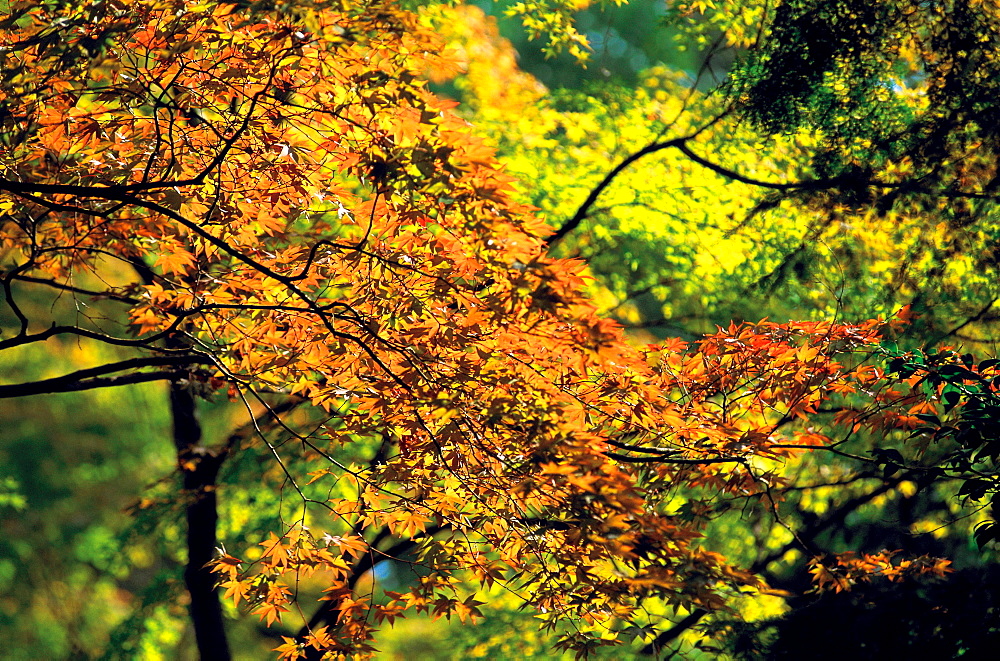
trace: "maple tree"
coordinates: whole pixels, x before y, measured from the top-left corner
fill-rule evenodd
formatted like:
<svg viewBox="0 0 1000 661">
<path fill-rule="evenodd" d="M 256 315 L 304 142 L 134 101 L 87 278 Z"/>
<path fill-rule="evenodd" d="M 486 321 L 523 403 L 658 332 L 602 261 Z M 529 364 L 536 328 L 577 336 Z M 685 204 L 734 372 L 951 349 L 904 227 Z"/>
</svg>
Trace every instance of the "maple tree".
<svg viewBox="0 0 1000 661">
<path fill-rule="evenodd" d="M 702 541 L 723 513 L 756 506 L 775 518 L 798 465 L 818 454 L 854 452 L 848 444 L 869 433 L 881 452 L 870 459 L 893 487 L 920 474 L 963 482 L 975 498 L 997 493 L 989 421 L 996 394 L 997 365 L 945 352 L 929 360 L 901 353 L 886 367 L 879 340 L 898 334 L 907 315 L 853 324 L 818 321 L 727 325 L 694 344 L 675 339 L 635 347 L 589 296 L 586 264 L 548 251 L 575 230 L 623 168 L 608 168 L 577 213 L 554 233 L 519 195 L 491 148 L 425 81 L 451 79 L 464 66 L 476 121 L 509 121 L 509 109 L 538 108 L 513 135 L 531 137 L 541 125 L 576 132 L 581 128 L 539 102 L 544 90 L 515 67 L 512 53 L 474 31 L 483 24 L 475 9 L 434 7 L 411 13 L 388 1 L 327 7 L 301 2 L 284 10 L 173 1 L 90 5 L 11 3 L 3 23 L 2 289 L 12 332 L 0 341 L 5 356 L 66 340 L 88 349 L 63 371 L 0 384 L 0 397 L 20 397 L 167 381 L 180 493 L 141 499 L 134 510 L 155 514 L 178 502 L 186 520 L 185 582 L 199 650 L 205 659 L 229 656 L 218 583 L 225 599 L 258 615 L 286 659 L 366 655 L 377 628 L 416 612 L 473 622 L 483 614 L 482 590 L 507 590 L 558 634 L 558 646 L 581 655 L 629 636 L 657 648 L 669 642 L 673 614 L 721 611 L 740 595 L 773 593 L 756 568 L 709 549 Z M 948 561 L 882 553 L 812 558 L 817 586 L 837 591 L 856 583 L 944 571 Z M 282 497 L 257 540 L 219 538 L 228 499 L 238 501 L 240 475 L 252 475 Z M 695 148 L 718 139 L 720 120 L 710 114 L 630 158 L 671 150 L 686 164 L 754 188 L 761 182 L 703 158 Z M 197 401 L 214 397 L 245 409 L 244 421 L 217 445 L 202 432 Z M 517 9 L 553 36 L 553 47 L 581 43 L 566 17 L 573 4 L 547 3 Z M 408 575 L 392 590 L 360 589 L 389 560 Z M 771 184 L 781 193 L 842 191 L 845 175 L 836 171 L 825 184 Z M 907 438 L 924 422 L 939 451 L 908 454 Z M 515 85 L 492 85 L 473 68 L 489 59 Z M 220 470 L 258 460 L 261 467 L 220 482 Z M 838 410 L 828 427 L 811 424 L 829 407 Z M 323 595 L 311 612 L 305 594 Z"/>
</svg>

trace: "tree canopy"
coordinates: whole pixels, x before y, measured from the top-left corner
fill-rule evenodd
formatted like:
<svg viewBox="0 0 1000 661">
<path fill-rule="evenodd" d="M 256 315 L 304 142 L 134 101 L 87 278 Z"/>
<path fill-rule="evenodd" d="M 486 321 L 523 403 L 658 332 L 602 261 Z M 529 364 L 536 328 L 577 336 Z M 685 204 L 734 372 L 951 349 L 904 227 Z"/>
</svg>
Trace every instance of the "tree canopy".
<svg viewBox="0 0 1000 661">
<path fill-rule="evenodd" d="M 658 63 L 630 79 L 605 78 L 551 91 L 518 65 L 516 53 L 480 7 L 434 3 L 119 2 L 9 2 L 0 23 L 0 282 L 3 288 L 0 400 L 16 427 L 4 433 L 0 501 L 14 535 L 0 547 L 0 583 L 18 587 L 3 613 L 25 657 L 147 655 L 194 648 L 206 660 L 269 649 L 284 659 L 369 658 L 392 627 L 419 616 L 456 620 L 487 651 L 493 626 L 540 631 L 515 656 L 553 648 L 581 658 L 620 644 L 649 655 L 674 650 L 752 658 L 794 650 L 809 611 L 867 598 L 887 606 L 929 585 L 950 621 L 966 616 L 951 592 L 992 559 L 999 474 L 1000 361 L 991 358 L 997 317 L 995 55 L 998 9 L 990 3 L 710 2 L 670 5 L 668 33 L 698 52 L 689 71 Z M 550 51 L 586 61 L 589 43 L 573 16 L 585 3 L 549 0 L 506 7 Z M 984 636 L 955 635 L 954 653 L 991 644 Z M 66 579 L 53 582 L 45 566 L 66 567 Z M 34 633 L 19 608 L 46 623 Z M 56 415 L 28 409 L 52 401 Z M 129 522 L 114 517 L 128 499 Z"/>
</svg>

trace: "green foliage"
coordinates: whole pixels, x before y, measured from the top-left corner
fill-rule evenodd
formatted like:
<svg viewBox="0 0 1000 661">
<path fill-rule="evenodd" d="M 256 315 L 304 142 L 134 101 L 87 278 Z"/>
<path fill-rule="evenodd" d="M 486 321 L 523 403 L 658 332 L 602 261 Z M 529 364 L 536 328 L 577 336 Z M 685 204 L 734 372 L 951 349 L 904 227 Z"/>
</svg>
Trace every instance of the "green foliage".
<svg viewBox="0 0 1000 661">
<path fill-rule="evenodd" d="M 967 570 L 958 572 L 943 580 L 913 580 L 900 583 L 879 582 L 839 593 L 803 597 L 798 607 L 782 618 L 765 620 L 754 624 L 728 623 L 721 626 L 728 652 L 739 661 L 814 659 L 818 661 L 839 661 L 843 659 L 873 660 L 898 657 L 929 659 L 990 659 L 1000 641 L 1000 627 L 997 622 L 999 576 L 996 567 L 985 570 Z"/>
<path fill-rule="evenodd" d="M 1000 474 L 996 471 L 1000 458 L 1000 397 L 997 386 L 1000 382 L 1000 374 L 996 369 L 1000 360 L 990 359 L 977 362 L 972 354 L 946 351 L 927 356 L 920 352 L 893 358 L 889 366 L 889 372 L 917 380 L 916 387 L 924 388 L 939 398 L 941 411 L 916 413 L 921 425 L 913 431 L 915 450 L 922 455 L 930 445 L 947 448 L 944 458 L 928 469 L 931 478 L 943 476 L 951 472 L 967 476 L 957 491 L 962 500 L 977 502 L 988 501 L 992 517 L 977 524 L 973 536 L 980 549 L 1000 538 L 1000 524 L 996 523 L 1000 510 Z M 888 475 L 914 460 L 905 458 L 898 452 L 877 448 L 871 452 Z"/>
<path fill-rule="evenodd" d="M 532 38 L 517 16 L 510 14 L 511 0 L 480 0 L 474 4 L 496 17 L 500 30 L 518 52 L 518 66 L 551 89 L 568 88 L 577 89 L 595 81 L 614 81 L 629 87 L 638 84 L 640 73 L 656 65 L 667 65 L 676 70 L 694 70 L 698 65 L 695 54 L 681 51 L 673 39 L 676 29 L 666 25 L 671 8 L 664 3 L 653 1 L 622 3 L 603 2 L 577 9 L 572 15 L 575 27 L 587 40 L 586 59 L 582 64 L 565 50 L 555 53 L 546 47 L 546 40 Z M 637 26 L 656 26 L 660 29 L 637 29 Z"/>
<path fill-rule="evenodd" d="M 585 258 L 609 296 L 601 302 L 624 321 L 689 334 L 737 319 L 886 315 L 909 303 L 918 314 L 907 333 L 918 343 L 938 341 L 959 332 L 962 340 L 987 347 L 993 342 L 994 302 L 1000 294 L 996 254 L 997 219 L 994 127 L 984 103 L 999 76 L 979 75 L 995 66 L 986 48 L 960 55 L 967 40 L 990 43 L 996 32 L 994 13 L 945 12 L 936 5 L 861 4 L 846 2 L 780 3 L 773 17 L 758 23 L 759 7 L 749 2 L 692 3 L 676 10 L 692 17 L 684 35 L 694 39 L 708 25 L 726 26 L 731 43 L 748 46 L 720 91 L 706 95 L 690 78 L 662 66 L 647 70 L 636 85 L 607 82 L 533 98 L 533 106 L 498 115 L 475 110 L 474 122 L 494 137 L 512 172 L 533 184 L 524 194 L 556 228 L 567 222 L 612 167 L 652 144 L 701 131 L 690 147 L 721 170 L 705 169 L 670 149 L 652 153 L 624 169 L 604 190 L 558 249 Z M 704 86 L 725 53 L 711 50 L 699 85 Z M 962 56 L 975 59 L 974 74 L 958 79 Z M 465 99 L 476 109 L 477 91 L 466 86 Z M 728 171 L 750 181 L 733 180 Z"/>
<path fill-rule="evenodd" d="M 887 3 L 834 2 L 822 0 L 818 2 L 784 2 L 778 5 L 770 29 L 770 35 L 763 48 L 754 50 L 747 60 L 736 67 L 729 79 L 729 93 L 741 96 L 741 106 L 746 116 L 770 133 L 792 133 L 803 127 L 823 126 L 839 142 L 889 135 L 889 130 L 900 128 L 899 116 L 906 116 L 906 103 L 887 89 L 894 81 L 888 75 L 896 57 L 888 42 L 890 32 L 898 35 L 899 27 L 893 23 L 898 10 Z M 844 125 L 847 118 L 852 121 L 849 129 Z"/>
<path fill-rule="evenodd" d="M 768 38 L 733 71 L 727 91 L 738 99 L 743 115 L 769 133 L 788 133 L 802 128 L 823 131 L 825 146 L 816 170 L 823 176 L 835 176 L 860 163 L 878 169 L 890 160 L 908 156 L 929 173 L 939 164 L 943 156 L 970 145 L 970 138 L 995 144 L 997 125 L 996 106 L 998 61 L 986 44 L 995 42 L 1000 28 L 996 15 L 981 3 L 962 0 L 939 3 L 886 1 L 872 3 L 849 0 L 796 0 L 779 4 L 770 23 Z"/>
<path fill-rule="evenodd" d="M 170 467 L 170 458 L 157 443 L 149 441 L 163 435 L 162 412 L 153 391 L 137 390 L 61 396 L 13 411 L 8 399 L 0 412 L 8 422 L 0 432 L 0 456 L 7 471 L 15 475 L 5 480 L 5 485 L 20 483 L 19 493 L 13 495 L 14 507 L 0 508 L 0 518 L 6 534 L 0 544 L 0 555 L 5 597 L 0 623 L 4 638 L 14 647 L 5 653 L 10 659 L 67 658 L 74 655 L 94 656 L 107 647 L 110 630 L 129 614 L 136 594 L 168 559 L 159 546 L 130 532 L 131 522 L 124 510 L 146 486 Z M 138 422 L 133 411 L 148 411 Z"/>
<path fill-rule="evenodd" d="M 19 482 L 13 477 L 0 478 L 0 508 L 9 508 L 15 511 L 23 511 L 27 506 L 27 499 L 20 490 Z"/>
</svg>

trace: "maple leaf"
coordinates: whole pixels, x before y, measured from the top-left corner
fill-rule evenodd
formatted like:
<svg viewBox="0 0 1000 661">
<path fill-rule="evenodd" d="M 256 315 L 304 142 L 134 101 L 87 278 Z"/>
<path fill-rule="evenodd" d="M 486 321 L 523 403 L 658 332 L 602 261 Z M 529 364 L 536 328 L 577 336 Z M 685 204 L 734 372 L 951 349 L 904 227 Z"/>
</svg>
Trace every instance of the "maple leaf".
<svg viewBox="0 0 1000 661">
<path fill-rule="evenodd" d="M 264 548 L 262 555 L 263 560 L 276 567 L 283 567 L 288 565 L 289 559 L 288 549 L 280 538 L 273 532 L 269 534 L 269 540 L 260 543 Z"/>
<path fill-rule="evenodd" d="M 471 596 L 462 601 L 455 601 L 452 608 L 452 612 L 456 615 L 462 623 L 468 622 L 473 623 L 479 618 L 484 617 L 478 607 L 486 604 L 477 600 Z"/>
<path fill-rule="evenodd" d="M 243 581 L 233 579 L 220 583 L 220 587 L 225 588 L 224 597 L 226 599 L 232 598 L 234 606 L 238 606 L 241 600 L 246 600 L 247 596 L 251 589 L 250 583 Z"/>
<path fill-rule="evenodd" d="M 290 661 L 294 661 L 295 659 L 304 658 L 306 654 L 304 649 L 304 645 L 298 642 L 293 638 L 282 636 L 283 643 L 271 651 L 279 652 L 279 659 L 287 659 Z"/>
<path fill-rule="evenodd" d="M 265 602 L 255 606 L 254 613 L 260 615 L 261 620 L 265 622 L 270 627 L 275 621 L 280 621 L 281 617 L 281 613 L 288 612 L 288 609 L 277 603 Z"/>
<path fill-rule="evenodd" d="M 196 259 L 188 250 L 176 245 L 163 248 L 152 265 L 163 269 L 166 274 L 184 274 L 196 263 Z"/>
</svg>

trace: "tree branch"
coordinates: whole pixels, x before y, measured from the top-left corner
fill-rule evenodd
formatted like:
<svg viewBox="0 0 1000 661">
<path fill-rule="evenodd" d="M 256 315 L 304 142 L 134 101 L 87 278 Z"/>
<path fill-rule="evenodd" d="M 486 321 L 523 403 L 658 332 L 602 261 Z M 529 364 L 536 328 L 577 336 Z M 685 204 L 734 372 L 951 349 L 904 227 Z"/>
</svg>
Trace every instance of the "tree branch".
<svg viewBox="0 0 1000 661">
<path fill-rule="evenodd" d="M 841 505 L 829 516 L 819 520 L 796 533 L 794 539 L 779 549 L 759 559 L 752 564 L 751 571 L 756 573 L 765 571 L 768 564 L 781 558 L 784 554 L 797 545 L 807 543 L 811 545 L 816 536 L 835 525 L 843 522 L 850 514 L 873 500 L 897 487 L 902 482 L 914 479 L 913 473 L 905 473 L 884 481 L 871 491 L 857 496 Z"/>
<path fill-rule="evenodd" d="M 705 459 L 679 458 L 675 456 L 667 455 L 663 455 L 647 457 L 636 457 L 610 452 L 605 452 L 604 456 L 626 463 L 656 463 L 690 465 L 705 465 L 725 463 L 747 463 L 746 457 L 714 457 Z"/>
<path fill-rule="evenodd" d="M 647 155 L 673 147 L 678 147 L 691 138 L 689 136 L 662 142 L 654 142 L 625 158 L 607 174 L 597 186 L 593 188 L 572 217 L 567 221 L 551 236 L 545 240 L 545 244 L 550 247 L 562 239 L 568 234 L 577 228 L 587 216 L 592 206 L 603 192 L 624 169 Z"/>
<path fill-rule="evenodd" d="M 135 358 L 77 371 L 57 377 L 18 384 L 0 385 L 0 399 L 45 394 L 80 391 L 98 388 L 117 386 L 177 378 L 177 370 L 149 372 L 141 372 L 115 376 L 104 376 L 119 371 L 156 366 L 184 366 L 198 364 L 213 364 L 212 358 L 201 355 L 175 355 L 169 356 Z"/>
<path fill-rule="evenodd" d="M 136 305 L 142 302 L 137 299 L 122 295 L 109 291 L 98 291 L 85 289 L 69 285 L 53 280 L 29 276 L 15 275 L 12 280 L 29 283 L 42 285 L 68 292 L 98 298 L 102 298 L 121 302 Z"/>
<path fill-rule="evenodd" d="M 395 559 L 417 547 L 421 540 L 428 538 L 446 528 L 448 526 L 431 526 L 419 537 L 400 541 L 384 551 L 372 549 L 358 560 L 346 581 L 346 586 L 352 589 L 363 576 L 377 565 L 387 560 Z M 304 639 L 312 629 L 324 624 L 335 625 L 338 618 L 339 610 L 334 601 L 325 601 L 316 611 L 307 624 L 300 629 L 298 636 L 300 640 Z M 310 646 L 306 646 L 305 661 L 319 661 L 324 657 L 324 653 Z"/>
<path fill-rule="evenodd" d="M 0 350 L 8 349 L 46 340 L 57 335 L 73 335 L 99 341 L 103 343 L 116 346 L 139 347 L 145 347 L 150 348 L 153 343 L 170 335 L 176 330 L 185 315 L 181 314 L 172 322 L 171 326 L 153 335 L 142 338 L 121 338 L 74 326 L 52 326 L 46 330 L 30 334 L 19 334 L 6 340 L 0 341 Z"/>
<path fill-rule="evenodd" d="M 713 162 L 695 153 L 688 144 L 696 134 L 665 141 L 652 143 L 625 158 L 609 172 L 591 191 L 572 217 L 568 220 L 551 236 L 545 242 L 549 248 L 577 228 L 587 216 L 597 199 L 619 174 L 629 166 L 647 155 L 671 148 L 677 149 L 693 162 L 725 178 L 761 188 L 780 191 L 801 190 L 819 190 L 848 185 L 890 189 L 901 189 L 914 182 L 887 182 L 859 181 L 849 175 L 828 178 L 791 182 L 773 182 L 752 178 Z M 989 195 L 958 191 L 941 191 L 943 197 L 957 197 L 979 199 L 995 199 L 996 195 Z"/>
<path fill-rule="evenodd" d="M 665 645 L 673 640 L 699 622 L 708 612 L 701 609 L 696 609 L 683 619 L 672 627 L 658 634 L 655 639 L 639 650 L 640 655 L 659 655 Z"/>
</svg>

